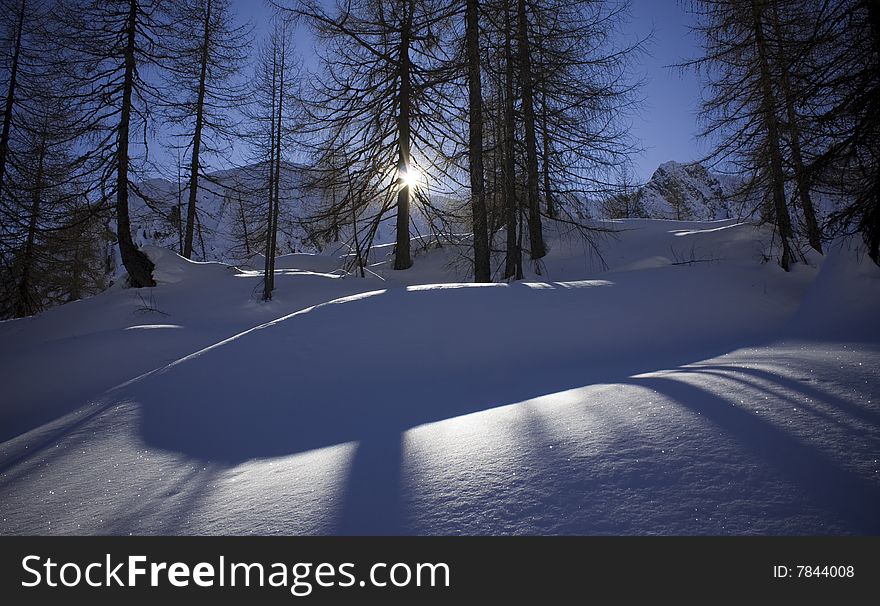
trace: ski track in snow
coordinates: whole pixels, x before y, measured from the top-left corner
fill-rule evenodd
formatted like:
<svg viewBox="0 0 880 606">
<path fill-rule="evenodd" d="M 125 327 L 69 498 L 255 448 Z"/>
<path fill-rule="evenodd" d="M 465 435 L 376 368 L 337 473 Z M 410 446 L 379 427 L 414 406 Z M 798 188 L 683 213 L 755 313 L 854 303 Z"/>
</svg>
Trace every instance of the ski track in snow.
<svg viewBox="0 0 880 606">
<path fill-rule="evenodd" d="M 608 271 L 590 268 L 578 243 L 555 239 L 542 276 L 529 275 L 525 284 L 480 286 L 450 282 L 448 250 L 419 256 L 413 273 L 378 270 L 383 279 L 361 280 L 283 267 L 275 301 L 265 305 L 252 300 L 259 276 L 217 264 L 192 264 L 153 248 L 163 282 L 145 302 L 133 291 L 117 290 L 22 321 L 0 323 L 0 375 L 6 395 L 0 409 L 0 534 L 877 534 L 880 530 L 880 328 L 876 320 L 880 272 L 845 249 L 830 252 L 819 270 L 803 266 L 788 275 L 755 259 L 766 232 L 738 222 L 684 222 L 621 221 L 626 230 L 604 246 Z M 676 247 L 713 260 L 676 266 Z"/>
</svg>

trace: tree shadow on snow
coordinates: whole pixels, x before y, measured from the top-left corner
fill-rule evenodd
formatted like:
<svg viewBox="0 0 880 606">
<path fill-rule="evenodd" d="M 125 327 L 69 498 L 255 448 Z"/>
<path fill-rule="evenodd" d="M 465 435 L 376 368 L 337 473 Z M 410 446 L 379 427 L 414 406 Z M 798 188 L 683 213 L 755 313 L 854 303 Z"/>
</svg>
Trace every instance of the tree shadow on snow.
<svg viewBox="0 0 880 606">
<path fill-rule="evenodd" d="M 707 374 L 703 370 L 719 367 L 700 365 L 654 376 L 634 377 L 624 382 L 650 389 L 670 399 L 683 408 L 701 416 L 716 426 L 724 436 L 731 438 L 747 453 L 774 469 L 779 477 L 794 484 L 803 496 L 804 503 L 813 505 L 839 519 L 849 531 L 858 534 L 877 534 L 880 530 L 880 490 L 877 485 L 868 483 L 821 452 L 818 448 L 803 441 L 778 425 L 765 420 L 744 405 L 738 405 L 686 380 L 679 380 L 679 376 Z M 802 385 L 767 371 L 756 371 L 765 380 L 805 394 Z M 839 399 L 809 389 L 810 394 L 826 402 L 840 403 Z M 727 369 L 743 372 L 755 372 L 755 370 L 736 366 L 722 366 Z M 864 440 L 862 433 L 849 428 L 848 432 Z M 842 407 L 845 414 L 852 406 Z"/>
<path fill-rule="evenodd" d="M 584 306 L 591 299 L 569 288 L 519 289 L 515 305 L 504 305 L 502 287 L 445 292 L 390 291 L 348 304 L 320 308 L 201 354 L 131 389 L 142 410 L 141 436 L 149 446 L 174 451 L 202 461 L 231 466 L 250 459 L 291 455 L 343 443 L 357 443 L 347 472 L 341 512 L 335 531 L 340 534 L 394 534 L 419 532 L 407 525 L 401 486 L 402 434 L 413 427 L 597 383 L 632 383 L 654 388 L 689 409 L 698 411 L 799 482 L 821 503 L 831 506 L 816 489 L 816 479 L 856 500 L 846 515 L 855 529 L 877 528 L 868 510 L 877 504 L 877 495 L 808 446 L 708 393 L 669 378 L 629 378 L 655 369 L 667 369 L 711 358 L 755 341 L 733 331 L 709 342 L 699 336 L 710 332 L 698 322 L 688 330 L 688 317 L 667 319 L 681 334 L 675 344 L 643 338 L 657 317 L 639 318 L 642 297 L 632 296 L 632 322 L 623 329 L 601 322 L 608 310 L 599 297 L 596 310 Z M 583 326 L 570 324 L 573 317 L 584 317 Z M 591 337 L 604 347 L 589 347 Z M 544 318 L 529 325 L 527 318 Z M 628 299 L 617 296 L 612 305 Z"/>
</svg>

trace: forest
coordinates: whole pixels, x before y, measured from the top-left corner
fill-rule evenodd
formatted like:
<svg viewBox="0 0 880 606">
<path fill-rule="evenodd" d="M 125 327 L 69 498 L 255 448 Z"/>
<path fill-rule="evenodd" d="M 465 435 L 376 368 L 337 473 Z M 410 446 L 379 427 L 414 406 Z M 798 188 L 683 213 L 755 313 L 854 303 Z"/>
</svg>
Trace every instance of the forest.
<svg viewBox="0 0 880 606">
<path fill-rule="evenodd" d="M 318 562 L 324 542 L 297 542 L 303 535 L 367 535 L 370 560 L 440 562 L 432 548 L 381 540 L 390 535 L 652 535 L 808 535 L 809 543 L 755 543 L 745 555 L 718 540 L 731 568 L 701 548 L 690 550 L 705 570 L 719 568 L 715 589 L 758 576 L 782 590 L 849 587 L 872 576 L 847 537 L 880 534 L 880 88 L 880 4 L 873 0 L 269 0 L 0 0 L 2 127 L 0 131 L 0 539 L 11 582 L 34 581 L 22 558 L 60 558 L 33 535 L 259 535 L 293 535 L 283 556 Z M 557 544 L 522 542 L 501 548 L 512 558 L 553 571 L 538 586 L 595 571 Z M 141 553 L 137 538 L 97 547 L 99 554 Z M 478 568 L 488 560 L 466 540 L 448 542 Z M 807 560 L 818 553 L 810 580 L 777 574 Z M 642 547 L 626 542 L 618 568 L 634 579 L 631 555 Z M 453 584 L 469 575 L 466 562 L 449 558 Z M 203 556 L 246 557 L 218 541 Z M 583 543 L 576 548 L 605 557 L 611 543 Z M 682 586 L 684 566 L 659 574 Z M 325 543 L 341 563 L 349 543 Z M 352 594 L 367 584 L 366 568 L 357 569 Z M 183 539 L 167 558 L 189 559 Z"/>
<path fill-rule="evenodd" d="M 630 14 L 627 2 L 574 0 L 394 0 L 276 0 L 269 24 L 240 21 L 231 0 L 2 0 L 3 96 L 0 150 L 0 318 L 22 317 L 103 291 L 116 280 L 135 288 L 154 286 L 153 263 L 140 247 L 133 207 L 151 214 L 155 231 L 173 235 L 174 250 L 184 257 L 211 260 L 204 250 L 205 194 L 217 190 L 218 171 L 239 169 L 235 183 L 224 182 L 221 197 L 235 200 L 240 218 L 234 233 L 235 247 L 264 259 L 261 299 L 273 298 L 276 255 L 343 242 L 351 252 L 346 271 L 363 274 L 380 226 L 390 225 L 393 269 L 403 272 L 419 261 L 412 248 L 420 215 L 439 244 L 457 245 L 471 281 L 517 281 L 525 267 L 541 274 L 548 226 L 568 226 L 591 244 L 607 227 L 593 221 L 599 207 L 613 208 L 615 217 L 634 216 L 629 166 L 640 145 L 629 133 L 629 118 L 642 104 L 637 66 L 651 41 L 623 36 Z M 880 263 L 880 11 L 875 1 L 687 0 L 680 5 L 692 14 L 703 51 L 699 57 L 682 57 L 675 69 L 696 71 L 704 85 L 700 125 L 710 150 L 703 164 L 735 177 L 751 218 L 774 227 L 774 240 L 766 256 L 787 271 L 839 235 L 857 234 L 873 262 Z M 161 174 L 177 184 L 171 195 L 157 196 L 148 185 Z M 296 39 L 307 35 L 316 55 L 304 62 Z M 296 193 L 282 181 L 292 166 L 298 171 Z M 292 224 L 303 237 L 291 244 Z"/>
</svg>

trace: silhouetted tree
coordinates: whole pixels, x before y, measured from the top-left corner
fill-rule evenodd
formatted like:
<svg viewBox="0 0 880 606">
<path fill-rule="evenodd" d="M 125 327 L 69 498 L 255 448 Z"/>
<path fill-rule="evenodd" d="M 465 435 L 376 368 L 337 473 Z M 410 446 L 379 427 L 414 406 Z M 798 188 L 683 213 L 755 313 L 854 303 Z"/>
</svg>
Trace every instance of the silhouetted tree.
<svg viewBox="0 0 880 606">
<path fill-rule="evenodd" d="M 449 5 L 431 0 L 406 0 L 399 2 L 384 0 L 356 0 L 337 5 L 329 12 L 320 1 L 303 0 L 294 4 L 296 14 L 304 18 L 320 41 L 320 71 L 310 84 L 306 102 L 312 127 L 309 131 L 315 167 L 319 174 L 323 167 L 333 173 L 343 170 L 363 204 L 378 206 L 378 211 L 361 227 L 374 235 L 379 223 L 392 208 L 396 211 L 394 269 L 408 269 L 412 264 L 410 233 L 411 210 L 424 171 L 435 164 L 438 152 L 434 138 L 446 123 L 444 111 L 436 108 L 433 92 L 452 76 L 444 72 L 440 33 L 453 14 Z M 343 168 L 336 159 L 347 159 Z"/>
<path fill-rule="evenodd" d="M 481 79 L 481 53 L 479 40 L 480 18 L 480 3 L 476 0 L 466 0 L 466 48 L 468 83 L 468 129 L 469 133 L 468 152 L 473 234 L 474 268 L 474 278 L 476 282 L 491 282 L 491 271 L 486 200 L 484 183 L 483 142 L 482 84 Z"/>
<path fill-rule="evenodd" d="M 173 102 L 169 104 L 169 114 L 173 122 L 185 128 L 186 146 L 190 155 L 185 222 L 183 228 L 184 242 L 181 255 L 191 259 L 200 179 L 203 173 L 205 156 L 219 152 L 221 143 L 228 143 L 235 135 L 233 116 L 243 101 L 243 88 L 237 84 L 237 78 L 249 48 L 249 30 L 245 27 L 236 25 L 229 0 L 181 0 L 170 5 L 173 28 L 168 38 L 167 60 L 163 62 L 167 76 L 167 89 Z"/>
<path fill-rule="evenodd" d="M 6 168 L 13 118 L 15 109 L 17 88 L 19 84 L 19 72 L 22 61 L 23 47 L 26 26 L 32 24 L 32 19 L 28 19 L 28 6 L 26 0 L 20 0 L 11 6 L 5 2 L 0 7 L 3 11 L 2 21 L 3 29 L 3 41 L 9 48 L 9 63 L 4 100 L 2 131 L 0 131 L 0 196 L 2 196 L 2 190 L 6 173 Z"/>
<path fill-rule="evenodd" d="M 779 76 L 773 65 L 773 52 L 766 35 L 769 21 L 768 0 L 751 0 L 745 3 L 732 0 L 703 0 L 694 6 L 700 21 L 697 29 L 702 35 L 705 55 L 689 64 L 700 69 L 704 76 L 709 94 L 703 105 L 703 114 L 708 124 L 703 134 L 714 137 L 719 141 L 712 155 L 716 161 L 726 160 L 752 174 L 755 180 L 766 185 L 766 195 L 771 201 L 767 214 L 776 227 L 781 247 L 780 266 L 787 271 L 795 260 L 792 226 L 785 193 L 785 178 L 780 121 Z"/>
<path fill-rule="evenodd" d="M 801 117 L 798 107 L 803 105 L 804 89 L 809 87 L 811 67 L 805 59 L 809 57 L 809 42 L 812 31 L 808 12 L 805 19 L 803 4 L 797 11 L 773 1 L 767 10 L 772 28 L 774 50 L 771 55 L 781 98 L 784 108 L 780 121 L 789 152 L 787 160 L 793 171 L 796 190 L 804 222 L 808 243 L 818 252 L 822 252 L 822 237 L 813 200 L 810 170 L 805 160 L 803 145 L 804 140 L 802 123 L 810 119 Z M 807 8 L 812 3 L 806 2 Z"/>
<path fill-rule="evenodd" d="M 809 93 L 814 114 L 811 127 L 819 131 L 823 145 L 812 164 L 813 174 L 823 184 L 842 194 L 845 201 L 836 208 L 828 220 L 833 233 L 860 233 L 869 254 L 876 264 L 880 264 L 880 7 L 875 0 L 842 0 L 838 2 L 811 2 L 813 32 L 809 38 L 811 70 Z"/>
<path fill-rule="evenodd" d="M 277 14 L 273 19 L 272 28 L 260 51 L 255 77 L 251 87 L 252 97 L 247 113 L 251 128 L 249 138 L 257 156 L 257 162 L 254 167 L 258 171 L 264 171 L 263 187 L 258 188 L 265 203 L 265 228 L 262 235 L 265 258 L 263 300 L 271 300 L 274 287 L 275 260 L 281 208 L 281 183 L 286 166 L 284 160 L 294 132 L 296 128 L 293 103 L 299 71 L 293 52 L 292 26 L 288 18 Z"/>
<path fill-rule="evenodd" d="M 146 133 L 151 125 L 150 102 L 162 96 L 161 92 L 143 76 L 151 68 L 159 68 L 162 60 L 161 43 L 167 40 L 169 33 L 167 21 L 161 11 L 161 0 L 61 0 L 59 11 L 63 24 L 63 31 L 59 32 L 77 78 L 76 88 L 68 93 L 81 102 L 85 116 L 83 125 L 91 132 L 88 141 L 91 148 L 86 155 L 92 164 L 90 170 L 95 182 L 93 189 L 99 192 L 102 198 L 115 197 L 116 233 L 121 260 L 128 274 L 129 283 L 135 287 L 154 286 L 153 263 L 136 245 L 132 237 L 129 209 L 129 200 L 132 189 L 136 144 L 147 149 Z M 141 141 L 134 140 L 134 133 L 142 133 Z"/>
</svg>

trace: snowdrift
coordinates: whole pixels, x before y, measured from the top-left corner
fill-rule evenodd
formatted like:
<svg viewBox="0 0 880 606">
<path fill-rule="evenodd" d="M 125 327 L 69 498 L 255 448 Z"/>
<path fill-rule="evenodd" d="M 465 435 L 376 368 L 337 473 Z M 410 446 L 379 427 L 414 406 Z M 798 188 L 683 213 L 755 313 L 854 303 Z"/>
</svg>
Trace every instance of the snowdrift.
<svg viewBox="0 0 880 606">
<path fill-rule="evenodd" d="M 410 272 L 392 272 L 378 256 L 367 279 L 342 276 L 340 257 L 296 254 L 279 258 L 275 300 L 259 303 L 260 270 L 187 261 L 160 249 L 149 249 L 160 285 L 149 293 L 120 289 L 27 320 L 0 323 L 3 441 L 0 447 L 0 533 L 270 533 L 869 534 L 880 532 L 880 384 L 876 372 L 880 346 L 875 306 L 880 290 L 880 271 L 842 247 L 788 274 L 762 260 L 771 235 L 764 229 L 735 221 L 699 222 L 632 220 L 612 222 L 618 233 L 600 243 L 601 260 L 581 242 L 551 229 L 551 254 L 522 283 L 481 285 L 456 282 L 454 246 L 423 252 Z"/>
<path fill-rule="evenodd" d="M 605 379 L 616 379 L 678 363 L 703 359 L 764 338 L 768 328 L 783 321 L 792 308 L 761 296 L 743 296 L 739 282 L 712 280 L 712 269 L 698 269 L 702 281 L 682 267 L 671 267 L 647 277 L 631 271 L 606 280 L 500 285 L 450 284 L 392 288 L 341 299 L 297 313 L 182 360 L 134 388 L 131 396 L 143 405 L 146 443 L 203 458 L 241 460 L 257 457 L 282 455 L 364 438 L 372 432 L 396 431 Z M 165 393 L 168 383 L 176 386 L 172 397 Z M 719 315 L 726 321 L 717 327 Z"/>
</svg>

